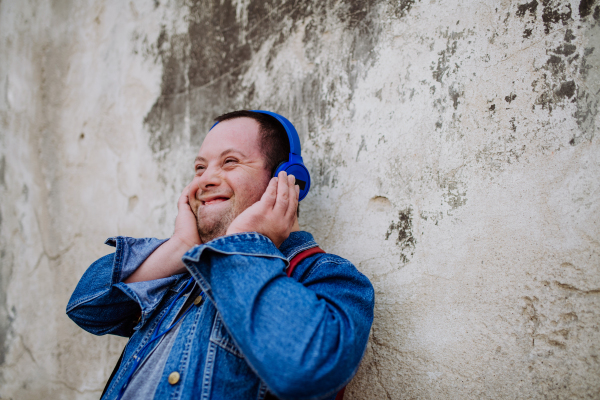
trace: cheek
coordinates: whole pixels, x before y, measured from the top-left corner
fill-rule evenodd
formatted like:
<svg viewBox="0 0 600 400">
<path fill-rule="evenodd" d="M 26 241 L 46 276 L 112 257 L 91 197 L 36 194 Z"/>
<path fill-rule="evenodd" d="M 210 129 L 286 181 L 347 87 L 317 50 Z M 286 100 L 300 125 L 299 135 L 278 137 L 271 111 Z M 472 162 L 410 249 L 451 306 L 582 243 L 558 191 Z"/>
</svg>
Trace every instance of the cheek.
<svg viewBox="0 0 600 400">
<path fill-rule="evenodd" d="M 265 178 L 261 176 L 262 177 L 255 177 L 250 180 L 246 180 L 242 182 L 238 185 L 237 196 L 243 198 L 242 204 L 241 204 L 244 208 L 249 206 L 260 200 L 262 196 L 268 185 L 270 179 L 269 177 Z"/>
<path fill-rule="evenodd" d="M 199 201 L 196 198 L 197 194 L 199 190 L 198 180 L 199 178 L 198 177 L 194 177 L 190 185 L 189 199 L 190 205 Z"/>
<path fill-rule="evenodd" d="M 249 189 L 252 193 L 253 198 L 253 202 L 259 201 L 262 196 L 267 188 L 270 180 L 270 177 L 260 177 L 260 179 L 256 179 L 253 183 L 249 188 Z"/>
</svg>

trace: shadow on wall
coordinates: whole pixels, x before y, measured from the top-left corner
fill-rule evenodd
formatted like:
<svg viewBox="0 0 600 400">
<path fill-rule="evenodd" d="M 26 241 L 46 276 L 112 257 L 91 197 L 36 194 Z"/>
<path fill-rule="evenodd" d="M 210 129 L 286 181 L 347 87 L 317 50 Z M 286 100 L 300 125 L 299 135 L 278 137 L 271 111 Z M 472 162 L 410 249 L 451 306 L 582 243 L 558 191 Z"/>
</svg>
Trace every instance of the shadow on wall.
<svg viewBox="0 0 600 400">
<path fill-rule="evenodd" d="M 344 37 L 351 41 L 351 50 L 344 60 L 338 60 L 345 68 L 349 77 L 350 98 L 358 77 L 375 60 L 373 50 L 379 36 L 378 7 L 382 0 L 358 0 L 342 2 L 309 0 L 301 1 L 250 0 L 240 16 L 237 4 L 231 0 L 217 0 L 205 1 L 195 0 L 189 3 L 188 30 L 183 34 L 170 34 L 164 25 L 156 42 L 142 50 L 148 58 L 154 58 L 163 64 L 161 94 L 143 122 L 151 134 L 150 145 L 155 154 L 167 150 L 181 138 L 185 116 L 189 116 L 190 144 L 197 147 L 202 141 L 214 117 L 227 111 L 253 107 L 259 107 L 283 113 L 293 121 L 302 121 L 301 115 L 310 115 L 309 123 L 324 122 L 328 119 L 328 99 L 336 88 L 330 87 L 324 93 L 321 76 L 317 73 L 295 84 L 297 92 L 289 95 L 293 99 L 287 106 L 275 101 L 269 104 L 255 104 L 255 83 L 247 84 L 241 81 L 252 59 L 265 43 L 270 43 L 264 69 L 272 70 L 271 62 L 288 38 L 300 27 L 304 26 L 303 41 L 306 56 L 313 62 L 323 48 L 323 32 L 332 24 L 340 24 L 344 32 Z M 390 12 L 400 19 L 409 12 L 415 0 L 403 0 L 395 3 Z M 311 131 L 310 127 L 299 126 L 299 132 Z"/>
</svg>

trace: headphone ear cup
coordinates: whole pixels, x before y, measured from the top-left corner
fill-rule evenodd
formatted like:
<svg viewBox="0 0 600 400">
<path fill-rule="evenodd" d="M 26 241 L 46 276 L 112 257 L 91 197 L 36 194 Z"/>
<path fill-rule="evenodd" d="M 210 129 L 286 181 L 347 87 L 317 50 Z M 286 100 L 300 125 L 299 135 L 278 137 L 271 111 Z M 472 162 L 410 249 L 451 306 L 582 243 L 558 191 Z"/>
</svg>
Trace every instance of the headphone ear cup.
<svg viewBox="0 0 600 400">
<path fill-rule="evenodd" d="M 300 187 L 299 200 L 300 201 L 305 198 L 309 191 L 311 182 L 310 177 L 308 170 L 302 163 L 292 162 L 286 162 L 280 164 L 277 169 L 275 175 L 276 177 L 281 171 L 285 171 L 289 175 L 294 175 L 296 179 L 296 184 Z"/>
<path fill-rule="evenodd" d="M 274 170 L 273 177 L 277 177 L 280 171 L 285 170 L 285 168 L 281 168 L 287 163 L 286 161 L 282 161 L 282 162 L 278 164 L 276 168 Z"/>
</svg>

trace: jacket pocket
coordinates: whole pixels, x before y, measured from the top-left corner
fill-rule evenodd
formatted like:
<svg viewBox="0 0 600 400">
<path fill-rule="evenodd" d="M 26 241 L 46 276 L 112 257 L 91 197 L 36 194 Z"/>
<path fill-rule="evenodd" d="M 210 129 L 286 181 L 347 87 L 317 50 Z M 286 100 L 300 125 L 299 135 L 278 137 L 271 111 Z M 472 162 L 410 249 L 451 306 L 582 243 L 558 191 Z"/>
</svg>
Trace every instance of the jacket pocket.
<svg viewBox="0 0 600 400">
<path fill-rule="evenodd" d="M 241 352 L 237 347 L 234 342 L 227 330 L 221 318 L 219 313 L 216 313 L 210 337 L 210 341 L 232 354 L 240 358 L 245 358 Z"/>
</svg>

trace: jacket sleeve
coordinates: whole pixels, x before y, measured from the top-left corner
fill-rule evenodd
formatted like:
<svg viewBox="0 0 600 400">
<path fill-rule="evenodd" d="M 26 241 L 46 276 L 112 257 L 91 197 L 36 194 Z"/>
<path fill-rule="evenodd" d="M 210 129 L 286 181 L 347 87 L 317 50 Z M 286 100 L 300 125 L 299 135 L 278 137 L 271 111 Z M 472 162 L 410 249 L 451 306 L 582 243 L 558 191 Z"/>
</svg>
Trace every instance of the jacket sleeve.
<svg viewBox="0 0 600 400">
<path fill-rule="evenodd" d="M 95 261 L 86 271 L 80 280 L 69 301 L 66 311 L 68 316 L 78 325 L 85 330 L 96 335 L 113 334 L 121 336 L 130 336 L 136 323 L 143 324 L 162 299 L 170 285 L 176 281 L 182 274 L 151 281 L 126 284 L 122 282 L 137 269 L 149 255 L 165 241 L 157 239 L 138 239 L 123 237 L 109 238 L 106 243 L 116 248 L 114 252 Z M 141 319 L 136 321 L 141 312 Z"/>
<path fill-rule="evenodd" d="M 356 371 L 365 350 L 373 318 L 374 292 L 370 281 L 348 261 L 332 254 L 316 254 L 300 263 L 294 273 L 300 281 L 287 277 L 284 270 L 288 262 L 268 238 L 257 233 L 245 233 L 223 237 L 192 249 L 182 258 L 188 269 L 217 308 L 228 331 L 251 367 L 277 397 L 284 399 L 319 399 L 331 396 L 347 384 Z"/>
</svg>

